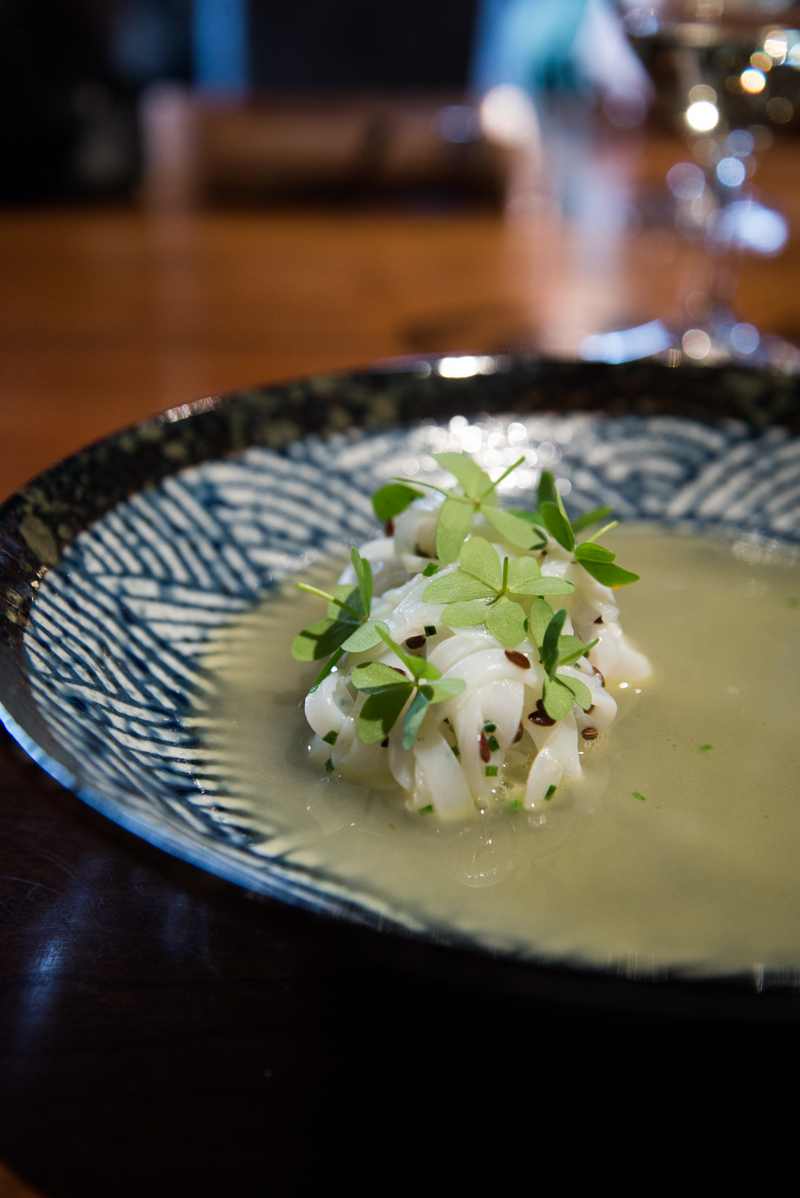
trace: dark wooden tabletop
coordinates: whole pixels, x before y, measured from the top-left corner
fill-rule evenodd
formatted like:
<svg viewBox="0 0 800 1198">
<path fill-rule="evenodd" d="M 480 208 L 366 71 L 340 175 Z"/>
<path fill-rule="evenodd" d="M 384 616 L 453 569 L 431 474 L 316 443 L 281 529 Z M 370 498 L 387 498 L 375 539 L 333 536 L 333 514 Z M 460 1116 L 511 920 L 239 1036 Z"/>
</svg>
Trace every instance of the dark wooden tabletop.
<svg viewBox="0 0 800 1198">
<path fill-rule="evenodd" d="M 607 1127 L 606 1160 L 633 1136 L 660 1136 L 665 1151 L 677 1115 L 698 1126 L 709 1103 L 734 1108 L 757 1088 L 762 1105 L 770 1099 L 770 1079 L 796 1071 L 798 1039 L 793 1027 L 681 1020 L 562 1006 L 402 966 L 374 952 L 372 940 L 275 904 L 261 903 L 123 833 L 51 781 L 3 733 L 0 749 L 0 1157 L 20 1181 L 0 1169 L 0 1196 L 23 1195 L 28 1184 L 47 1197 L 306 1194 L 314 1170 L 352 1177 L 368 1141 L 381 1146 L 384 1162 L 372 1189 L 431 1142 L 446 1152 L 553 1149 L 561 1136 Z M 158 409 L 226 388 L 424 350 L 489 350 L 536 341 L 565 349 L 595 328 L 670 315 L 677 285 L 698 264 L 670 241 L 618 242 L 612 279 L 600 260 L 576 255 L 577 233 L 546 203 L 507 224 L 494 212 L 165 212 L 139 207 L 86 211 L 42 210 L 0 214 L 3 285 L 0 289 L 0 489 L 3 493 L 82 444 Z M 799 329 L 795 238 L 783 258 L 745 264 L 738 300 L 743 317 L 787 336 Z M 678 143 L 652 140 L 606 150 L 608 169 L 655 181 L 687 151 Z M 800 156 L 791 143 L 763 163 L 764 176 L 790 213 L 797 204 Z M 781 1136 L 792 1108 L 780 1107 L 772 1125 Z"/>
</svg>

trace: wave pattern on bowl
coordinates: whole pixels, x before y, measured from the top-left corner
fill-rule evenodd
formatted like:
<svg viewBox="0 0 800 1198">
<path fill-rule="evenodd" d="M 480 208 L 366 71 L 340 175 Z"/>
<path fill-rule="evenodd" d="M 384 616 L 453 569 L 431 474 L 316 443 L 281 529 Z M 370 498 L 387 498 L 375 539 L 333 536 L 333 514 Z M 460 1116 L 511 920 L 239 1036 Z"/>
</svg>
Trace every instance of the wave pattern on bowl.
<svg viewBox="0 0 800 1198">
<path fill-rule="evenodd" d="M 539 470 L 553 468 L 572 513 L 609 503 L 621 519 L 642 518 L 720 526 L 739 532 L 742 557 L 764 552 L 766 530 L 786 540 L 800 539 L 800 441 L 776 430 L 754 437 L 742 423 L 713 427 L 677 417 L 607 418 L 582 414 L 568 419 L 535 415 L 523 421 L 494 418 L 471 426 L 464 418 L 373 436 L 346 436 L 330 441 L 309 438 L 292 444 L 284 455 L 261 448 L 191 467 L 120 504 L 81 534 L 43 579 L 25 637 L 28 673 L 37 703 L 55 739 L 68 751 L 96 792 L 160 824 L 180 824 L 228 849 L 269 855 L 269 844 L 258 845 L 224 790 L 224 761 L 204 743 L 195 701 L 215 685 L 204 659 L 221 649 L 232 620 L 264 591 L 291 573 L 378 533 L 369 498 L 377 486 L 394 474 L 440 483 L 445 478 L 430 455 L 442 449 L 468 449 L 495 475 L 523 454 L 526 463 L 502 488 L 510 506 L 532 506 Z"/>
</svg>

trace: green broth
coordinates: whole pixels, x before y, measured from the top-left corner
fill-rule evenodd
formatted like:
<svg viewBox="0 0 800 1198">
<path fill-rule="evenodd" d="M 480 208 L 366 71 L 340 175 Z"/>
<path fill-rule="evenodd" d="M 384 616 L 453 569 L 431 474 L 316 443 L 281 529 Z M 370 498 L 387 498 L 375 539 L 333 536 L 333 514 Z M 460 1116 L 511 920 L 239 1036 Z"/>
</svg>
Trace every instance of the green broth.
<svg viewBox="0 0 800 1198">
<path fill-rule="evenodd" d="M 759 550 L 755 542 L 738 543 L 632 525 L 613 534 L 626 563 L 642 575 L 640 582 L 619 592 L 623 627 L 652 661 L 655 675 L 644 683 L 608 683 L 620 709 L 614 725 L 595 742 L 582 742 L 583 780 L 563 787 L 541 812 L 510 811 L 505 805 L 457 824 L 407 812 L 402 790 L 387 776 L 364 781 L 327 776 L 310 758 L 302 700 L 316 670 L 293 662 L 288 648 L 295 631 L 320 615 L 320 603 L 289 587 L 268 597 L 234 626 L 209 660 L 219 685 L 206 740 L 220 761 L 228 797 L 219 801 L 265 838 L 258 851 L 314 871 L 322 888 L 349 895 L 413 928 L 423 928 L 536 957 L 603 965 L 618 964 L 639 975 L 674 966 L 696 973 L 730 973 L 760 968 L 791 969 L 800 965 L 800 575 L 791 553 Z M 331 582 L 332 570 L 309 571 L 315 582 Z"/>
</svg>

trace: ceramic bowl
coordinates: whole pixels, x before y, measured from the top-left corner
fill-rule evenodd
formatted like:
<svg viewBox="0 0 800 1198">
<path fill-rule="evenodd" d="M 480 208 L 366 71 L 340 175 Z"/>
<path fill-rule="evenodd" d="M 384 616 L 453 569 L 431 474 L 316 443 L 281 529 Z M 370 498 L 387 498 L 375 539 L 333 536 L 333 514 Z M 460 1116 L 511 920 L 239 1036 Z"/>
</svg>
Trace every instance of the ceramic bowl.
<svg viewBox="0 0 800 1198">
<path fill-rule="evenodd" d="M 210 685 L 206 663 L 213 640 L 266 592 L 301 567 L 367 539 L 376 528 L 368 498 L 382 479 L 435 468 L 429 452 L 453 442 L 480 456 L 523 448 L 539 464 L 519 471 L 516 495 L 535 486 L 537 466 L 554 468 L 573 512 L 611 503 L 619 517 L 724 526 L 750 538 L 800 539 L 800 413 L 797 378 L 732 368 L 671 368 L 651 362 L 620 365 L 463 357 L 414 361 L 363 373 L 320 377 L 206 399 L 164 413 L 88 448 L 52 468 L 12 496 L 0 510 L 3 586 L 0 604 L 0 696 L 4 725 L 38 763 L 97 810 L 157 846 L 254 892 L 383 932 L 382 946 L 401 956 L 417 953 L 476 977 L 569 1000 L 723 1009 L 794 1011 L 794 997 L 779 981 L 749 978 L 709 983 L 662 976 L 656 983 L 605 972 L 498 956 L 445 927 L 419 927 L 371 897 L 274 853 L 219 800 L 220 766 L 192 717 L 197 699 Z"/>
</svg>

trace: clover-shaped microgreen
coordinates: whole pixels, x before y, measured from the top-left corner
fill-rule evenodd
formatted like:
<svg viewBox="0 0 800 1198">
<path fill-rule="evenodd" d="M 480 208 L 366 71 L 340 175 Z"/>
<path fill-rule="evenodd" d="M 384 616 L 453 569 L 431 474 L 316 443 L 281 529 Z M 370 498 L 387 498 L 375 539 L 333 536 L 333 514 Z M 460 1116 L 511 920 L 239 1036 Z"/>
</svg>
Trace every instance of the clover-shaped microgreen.
<svg viewBox="0 0 800 1198">
<path fill-rule="evenodd" d="M 502 563 L 495 547 L 483 538 L 475 536 L 466 541 L 461 551 L 461 567 L 433 580 L 426 588 L 422 596 L 425 602 L 449 604 L 443 611 L 442 620 L 449 627 L 462 627 L 483 624 L 503 644 L 518 644 L 525 637 L 528 626 L 523 601 L 532 596 L 567 594 L 574 590 L 573 584 L 563 579 L 542 576 L 538 562 L 533 557 L 521 557 L 510 561 L 507 556 Z"/>
<path fill-rule="evenodd" d="M 433 664 L 422 658 L 408 655 L 394 642 L 383 625 L 378 624 L 377 629 L 380 637 L 406 666 L 410 676 L 394 667 L 378 662 L 372 662 L 357 666 L 350 675 L 350 680 L 356 689 L 368 695 L 359 715 L 358 734 L 361 740 L 368 744 L 381 742 L 388 736 L 408 700 L 412 699 L 404 719 L 402 743 L 405 750 L 412 747 L 429 706 L 453 698 L 464 691 L 466 683 L 459 679 L 441 680 L 441 673 Z"/>
<path fill-rule="evenodd" d="M 599 507 L 570 522 L 567 516 L 551 471 L 543 471 L 539 485 L 537 499 L 537 510 L 530 512 L 517 512 L 513 514 L 528 521 L 534 526 L 543 527 L 567 552 L 574 552 L 577 561 L 593 577 L 602 584 L 613 588 L 630 584 L 638 580 L 639 576 L 614 564 L 616 555 L 606 548 L 595 543 L 599 537 L 617 526 L 617 520 L 607 524 L 586 541 L 576 545 L 575 534 L 607 517 L 613 510 L 609 507 Z"/>
<path fill-rule="evenodd" d="M 345 652 L 364 652 L 380 644 L 379 626 L 386 628 L 370 618 L 373 590 L 373 583 L 370 563 L 353 547 L 351 557 L 358 585 L 341 584 L 334 587 L 331 594 L 299 582 L 297 588 L 318 596 L 328 601 L 328 616 L 303 629 L 293 640 L 291 651 L 296 661 L 309 661 L 332 655 L 312 686 L 312 692 L 332 670 Z"/>
<path fill-rule="evenodd" d="M 427 483 L 418 484 L 440 492 L 446 497 L 438 515 L 436 531 L 436 556 L 443 565 L 451 564 L 459 557 L 462 546 L 472 530 L 474 518 L 479 512 L 510 543 L 522 549 L 541 548 L 546 544 L 546 540 L 531 522 L 498 507 L 497 485 L 526 460 L 521 457 L 494 482 L 468 454 L 457 452 L 442 452 L 431 455 L 438 464 L 455 476 L 464 494 L 460 495 Z M 410 480 L 396 480 L 403 483 Z"/>
<path fill-rule="evenodd" d="M 560 668 L 574 664 L 598 643 L 597 639 L 586 645 L 577 636 L 561 634 L 568 613 L 563 608 L 554 614 L 544 600 L 536 600 L 531 610 L 530 629 L 540 653 L 540 659 L 545 671 L 543 702 L 544 709 L 552 719 L 559 720 L 568 714 L 574 701 L 584 710 L 589 710 L 593 701 L 591 692 L 586 684 L 570 676 L 557 672 Z"/>
<path fill-rule="evenodd" d="M 372 500 L 373 508 L 379 520 L 385 524 L 406 509 L 415 498 L 421 498 L 424 493 L 404 483 L 394 482 L 384 486 L 374 493 Z"/>
</svg>

